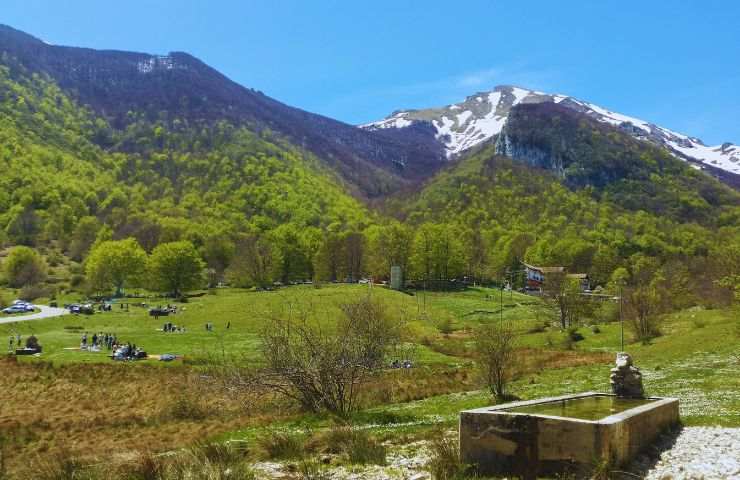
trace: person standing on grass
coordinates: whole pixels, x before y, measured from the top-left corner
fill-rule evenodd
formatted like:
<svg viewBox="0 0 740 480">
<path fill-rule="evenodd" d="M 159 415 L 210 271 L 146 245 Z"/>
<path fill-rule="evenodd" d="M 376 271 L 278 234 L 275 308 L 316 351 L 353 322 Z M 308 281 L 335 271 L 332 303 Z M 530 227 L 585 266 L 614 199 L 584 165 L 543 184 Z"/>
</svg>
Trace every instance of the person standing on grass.
<svg viewBox="0 0 740 480">
<path fill-rule="evenodd" d="M 14 343 L 14 339 L 13 335 L 10 335 L 9 340 L 9 352 L 12 352 L 13 350 Z"/>
<path fill-rule="evenodd" d="M 22 337 L 20 333 L 17 334 L 16 344 L 18 348 L 21 348 L 22 341 Z"/>
</svg>

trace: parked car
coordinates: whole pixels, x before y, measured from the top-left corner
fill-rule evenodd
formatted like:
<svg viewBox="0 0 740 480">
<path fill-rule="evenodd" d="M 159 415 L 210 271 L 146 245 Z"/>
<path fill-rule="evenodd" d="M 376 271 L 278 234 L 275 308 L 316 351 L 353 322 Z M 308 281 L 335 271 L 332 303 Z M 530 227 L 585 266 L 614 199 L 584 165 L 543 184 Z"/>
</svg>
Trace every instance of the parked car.
<svg viewBox="0 0 740 480">
<path fill-rule="evenodd" d="M 1 310 L 4 312 L 2 313 L 10 314 L 25 313 L 26 311 L 25 307 L 18 305 L 14 305 Z"/>
<path fill-rule="evenodd" d="M 23 307 L 24 308 L 26 312 L 33 312 L 36 310 L 36 306 L 32 304 L 24 304 Z"/>
</svg>

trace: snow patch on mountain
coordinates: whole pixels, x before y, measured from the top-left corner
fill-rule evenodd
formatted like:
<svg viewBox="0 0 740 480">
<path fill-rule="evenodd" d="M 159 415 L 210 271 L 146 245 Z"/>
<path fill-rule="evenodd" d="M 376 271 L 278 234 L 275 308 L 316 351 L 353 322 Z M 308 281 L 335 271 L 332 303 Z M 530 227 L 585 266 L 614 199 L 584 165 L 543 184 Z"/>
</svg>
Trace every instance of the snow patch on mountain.
<svg viewBox="0 0 740 480">
<path fill-rule="evenodd" d="M 467 98 L 460 103 L 438 108 L 395 112 L 388 118 L 360 126 L 365 129 L 405 128 L 416 122 L 430 122 L 437 131 L 436 137 L 444 146 L 448 158 L 452 159 L 461 153 L 490 139 L 501 132 L 511 108 L 521 103 L 532 103 L 553 102 L 587 115 L 595 120 L 615 126 L 637 138 L 664 146 L 679 158 L 690 160 L 740 175 L 740 147 L 729 143 L 718 146 L 707 146 L 699 139 L 675 132 L 640 119 L 609 110 L 594 104 L 561 94 L 550 94 L 513 86 L 499 86 L 490 92 L 481 92 Z"/>
</svg>

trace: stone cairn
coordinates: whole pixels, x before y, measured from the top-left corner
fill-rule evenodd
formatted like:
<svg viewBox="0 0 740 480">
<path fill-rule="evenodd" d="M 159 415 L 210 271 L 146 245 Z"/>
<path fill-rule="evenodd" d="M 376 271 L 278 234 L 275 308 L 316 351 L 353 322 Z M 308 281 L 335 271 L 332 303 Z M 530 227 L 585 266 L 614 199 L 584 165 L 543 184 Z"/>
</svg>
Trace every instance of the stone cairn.
<svg viewBox="0 0 740 480">
<path fill-rule="evenodd" d="M 610 382 L 613 393 L 620 397 L 633 398 L 644 398 L 644 391 L 642 383 L 642 376 L 638 368 L 634 366 L 630 355 L 624 352 L 617 353 L 615 368 L 611 368 Z"/>
</svg>

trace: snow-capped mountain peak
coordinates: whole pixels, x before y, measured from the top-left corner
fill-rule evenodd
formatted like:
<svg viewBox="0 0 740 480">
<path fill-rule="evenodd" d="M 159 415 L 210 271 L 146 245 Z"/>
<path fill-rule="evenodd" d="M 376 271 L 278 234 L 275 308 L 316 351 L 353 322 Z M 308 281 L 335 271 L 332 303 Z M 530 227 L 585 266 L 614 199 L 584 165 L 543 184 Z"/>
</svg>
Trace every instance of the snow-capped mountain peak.
<svg viewBox="0 0 740 480">
<path fill-rule="evenodd" d="M 668 148 L 673 154 L 685 160 L 693 161 L 697 166 L 708 165 L 740 176 L 740 147 L 729 143 L 718 146 L 707 146 L 699 139 L 681 134 L 634 117 L 627 116 L 566 95 L 550 94 L 509 85 L 496 86 L 492 91 L 479 93 L 469 96 L 462 102 L 438 108 L 398 111 L 383 120 L 362 125 L 364 129 L 374 130 L 391 128 L 400 129 L 422 121 L 430 122 L 435 127 L 437 140 L 443 144 L 448 158 L 452 158 L 500 133 L 512 108 L 519 103 L 534 103 L 553 102 L 574 110 L 600 121 L 617 127 L 637 138 L 649 141 Z"/>
</svg>

